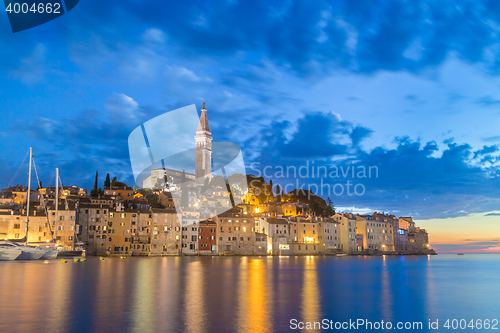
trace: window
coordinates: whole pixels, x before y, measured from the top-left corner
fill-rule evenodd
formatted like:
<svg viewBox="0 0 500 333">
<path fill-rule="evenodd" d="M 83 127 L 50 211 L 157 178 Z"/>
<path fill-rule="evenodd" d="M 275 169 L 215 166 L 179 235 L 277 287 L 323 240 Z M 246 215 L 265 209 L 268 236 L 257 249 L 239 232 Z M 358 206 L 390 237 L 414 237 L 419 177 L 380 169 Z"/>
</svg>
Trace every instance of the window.
<svg viewBox="0 0 500 333">
<path fill-rule="evenodd" d="M 20 229 L 20 224 L 14 224 L 14 229 Z"/>
</svg>

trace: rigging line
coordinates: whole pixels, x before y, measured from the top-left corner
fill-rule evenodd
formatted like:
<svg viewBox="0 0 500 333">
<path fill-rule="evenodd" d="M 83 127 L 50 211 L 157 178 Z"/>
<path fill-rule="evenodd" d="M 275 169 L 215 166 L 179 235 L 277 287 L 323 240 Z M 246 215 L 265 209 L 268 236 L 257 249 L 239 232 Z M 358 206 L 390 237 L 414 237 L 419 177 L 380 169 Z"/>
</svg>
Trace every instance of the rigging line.
<svg viewBox="0 0 500 333">
<path fill-rule="evenodd" d="M 69 210 L 67 199 L 66 195 L 65 197 L 64 195 L 65 205 L 65 210 Z M 64 189 L 61 178 L 60 177 L 59 175 L 59 181 L 61 185 L 61 190 L 63 191 Z"/>
<path fill-rule="evenodd" d="M 33 165 L 35 172 L 37 180 L 37 187 L 40 187 L 41 190 L 40 183 L 36 167 L 34 158 L 32 159 L 33 161 Z"/>
<path fill-rule="evenodd" d="M 8 185 L 8 187 L 10 187 L 12 183 L 17 176 L 22 166 L 25 162 L 25 161 L 29 154 L 29 149 L 25 156 L 18 168 L 16 172 L 12 178 Z"/>
<path fill-rule="evenodd" d="M 50 222 L 48 209 L 45 203 L 44 199 L 43 194 L 39 194 L 41 195 L 41 202 L 45 212 L 50 235 L 52 241 L 54 241 L 54 239 Z M 35 162 L 34 158 L 33 160 L 33 164 L 35 171 L 36 176 L 39 188 L 40 187 L 41 190 L 41 188 L 39 179 Z"/>
</svg>

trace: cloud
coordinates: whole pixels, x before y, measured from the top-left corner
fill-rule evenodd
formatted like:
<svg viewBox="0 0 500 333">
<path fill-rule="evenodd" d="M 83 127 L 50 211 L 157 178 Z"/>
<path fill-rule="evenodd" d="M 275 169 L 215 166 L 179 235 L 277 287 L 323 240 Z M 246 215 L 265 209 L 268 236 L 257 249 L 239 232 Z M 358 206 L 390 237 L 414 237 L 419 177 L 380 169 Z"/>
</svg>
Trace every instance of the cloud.
<svg viewBox="0 0 500 333">
<path fill-rule="evenodd" d="M 291 166 L 297 169 L 308 164 L 316 167 L 323 166 L 331 170 L 332 166 L 346 168 L 373 167 L 377 170 L 376 176 L 362 178 L 347 172 L 347 178 L 341 176 L 337 178 L 318 176 L 299 177 L 298 182 L 307 186 L 311 185 L 320 196 L 334 198 L 335 205 L 367 207 L 387 212 L 395 211 L 421 218 L 452 217 L 466 215 L 473 212 L 485 212 L 494 210 L 500 202 L 498 187 L 500 183 L 500 171 L 498 166 L 484 164 L 484 160 L 472 164 L 474 157 L 482 157 L 498 150 L 495 146 L 487 146 L 475 151 L 470 145 L 450 142 L 442 150 L 441 157 L 434 153 L 440 150 L 435 140 L 424 143 L 412 140 L 408 137 L 396 137 L 396 148 L 377 147 L 368 152 L 356 146 L 358 138 L 363 138 L 372 131 L 365 127 L 355 126 L 345 121 L 339 121 L 327 114 L 314 113 L 305 115 L 294 124 L 286 121 L 276 122 L 261 131 L 260 142 L 265 143 L 259 155 L 253 160 L 261 163 L 260 167 L 270 166 L 276 171 L 278 167 L 286 168 Z M 348 179 L 352 185 L 361 184 L 367 189 L 363 196 L 336 195 L 331 191 L 321 190 L 321 184 L 345 184 Z M 292 173 L 290 177 L 276 177 L 273 181 L 283 184 L 290 183 L 296 184 L 297 179 Z M 285 133 L 291 128 L 296 128 L 288 139 Z"/>
<path fill-rule="evenodd" d="M 475 103 L 485 107 L 491 107 L 500 104 L 500 99 L 496 99 L 491 96 L 483 96 L 475 101 Z"/>
<path fill-rule="evenodd" d="M 140 116 L 139 104 L 132 98 L 122 93 L 114 93 L 108 100 L 105 106 L 106 106 L 110 120 L 110 123 L 116 124 L 116 126 L 120 126 L 123 122 L 133 122 L 135 123 Z"/>
<path fill-rule="evenodd" d="M 133 2 L 110 0 L 97 12 L 90 7 L 83 6 L 78 9 L 81 14 L 70 21 L 64 20 L 51 24 L 60 35 L 74 41 L 74 46 L 81 52 L 88 48 L 85 44 L 90 40 L 94 40 L 97 53 L 94 57 L 121 53 L 128 43 L 135 43 L 139 40 L 146 43 L 170 44 L 186 56 L 212 57 L 229 59 L 243 55 L 246 63 L 256 65 L 264 58 L 281 67 L 291 68 L 301 76 L 323 75 L 340 68 L 369 74 L 380 70 L 420 72 L 439 65 L 452 53 L 468 62 L 483 63 L 494 72 L 499 68 L 496 28 L 500 21 L 499 10 L 493 1 L 473 2 L 464 1 L 437 3 L 429 1 L 396 1 L 376 2 L 364 1 L 362 5 L 346 0 L 334 3 L 323 1 L 286 1 L 279 4 L 261 0 L 250 2 L 220 2 L 208 4 L 200 1 L 178 3 L 170 6 L 156 6 L 154 11 L 147 6 L 140 8 Z"/>
<path fill-rule="evenodd" d="M 489 214 L 485 214 L 484 216 L 500 216 L 500 213 L 487 213 Z"/>
<path fill-rule="evenodd" d="M 143 37 L 143 39 L 148 42 L 159 43 L 165 43 L 165 42 L 167 38 L 166 34 L 160 29 L 154 28 L 149 28 L 144 32 Z"/>
</svg>

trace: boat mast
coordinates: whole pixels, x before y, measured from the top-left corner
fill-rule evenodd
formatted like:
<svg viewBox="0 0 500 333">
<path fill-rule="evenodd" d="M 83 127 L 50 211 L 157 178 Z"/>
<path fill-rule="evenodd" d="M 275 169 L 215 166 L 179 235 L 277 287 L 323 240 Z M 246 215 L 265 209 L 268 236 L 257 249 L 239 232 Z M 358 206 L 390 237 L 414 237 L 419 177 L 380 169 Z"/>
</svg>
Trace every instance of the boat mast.
<svg viewBox="0 0 500 333">
<path fill-rule="evenodd" d="M 59 189 L 58 185 L 59 183 L 59 170 L 60 169 L 56 168 L 56 189 L 55 208 L 55 219 L 54 226 L 55 224 L 54 231 L 54 237 L 56 245 L 57 245 L 57 235 L 58 225 L 57 227 L 58 221 L 58 207 Z"/>
<path fill-rule="evenodd" d="M 29 222 L 29 218 L 30 198 L 30 192 L 31 188 L 30 186 L 31 182 L 32 160 L 32 147 L 30 147 L 29 150 L 30 157 L 29 162 L 29 178 L 28 183 L 27 202 L 27 215 L 26 224 L 27 222 L 26 231 L 26 241 L 25 243 L 27 246 L 28 242 Z"/>
</svg>

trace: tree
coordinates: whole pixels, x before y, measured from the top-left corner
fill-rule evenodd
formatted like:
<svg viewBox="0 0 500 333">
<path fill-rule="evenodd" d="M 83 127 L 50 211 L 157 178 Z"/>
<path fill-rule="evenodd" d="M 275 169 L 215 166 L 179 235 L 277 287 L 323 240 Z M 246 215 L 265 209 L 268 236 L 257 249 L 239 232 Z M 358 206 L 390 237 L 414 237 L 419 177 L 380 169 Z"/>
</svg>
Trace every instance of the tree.
<svg viewBox="0 0 500 333">
<path fill-rule="evenodd" d="M 109 173 L 108 172 L 104 183 L 104 188 L 109 188 L 111 184 L 110 177 Z"/>
<path fill-rule="evenodd" d="M 116 186 L 118 182 L 117 179 L 116 175 L 112 180 L 111 185 L 112 186 Z"/>
<path fill-rule="evenodd" d="M 278 183 L 276 186 L 276 191 L 277 195 L 276 197 L 276 201 L 281 202 L 282 198 L 282 193 L 280 191 L 280 187 Z"/>
<path fill-rule="evenodd" d="M 327 199 L 327 205 L 328 207 L 326 209 L 326 215 L 329 216 L 335 215 L 335 207 L 333 203 L 329 197 Z"/>
<path fill-rule="evenodd" d="M 188 207 L 189 205 L 188 190 L 187 192 L 186 184 L 185 171 L 183 170 L 181 181 L 181 207 Z"/>
<path fill-rule="evenodd" d="M 166 208 L 159 202 L 159 198 L 157 194 L 149 194 L 147 198 L 151 206 L 151 208 Z"/>
<path fill-rule="evenodd" d="M 136 190 L 136 184 L 134 184 L 133 189 L 134 193 Z"/>
<path fill-rule="evenodd" d="M 96 171 L 95 180 L 93 189 L 90 194 L 90 195 L 95 197 L 98 196 L 98 171 Z"/>
</svg>

